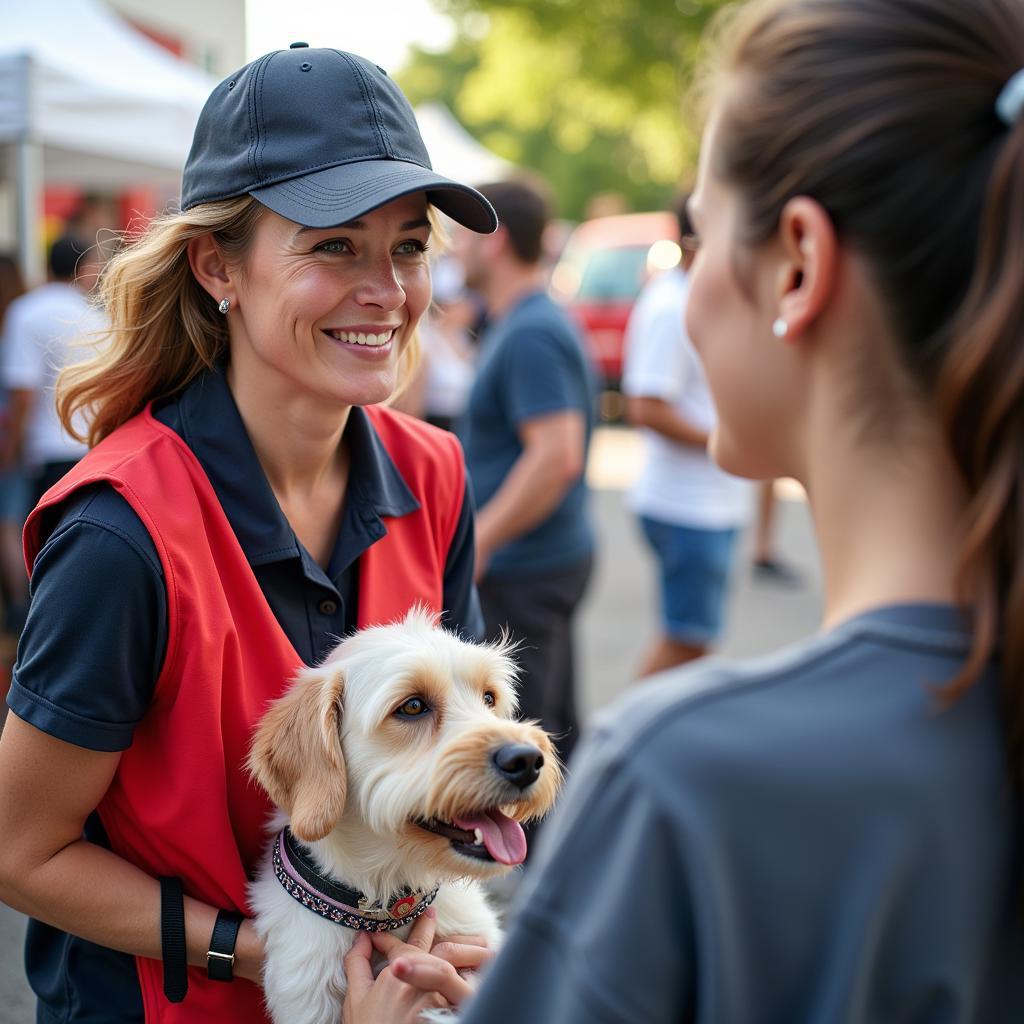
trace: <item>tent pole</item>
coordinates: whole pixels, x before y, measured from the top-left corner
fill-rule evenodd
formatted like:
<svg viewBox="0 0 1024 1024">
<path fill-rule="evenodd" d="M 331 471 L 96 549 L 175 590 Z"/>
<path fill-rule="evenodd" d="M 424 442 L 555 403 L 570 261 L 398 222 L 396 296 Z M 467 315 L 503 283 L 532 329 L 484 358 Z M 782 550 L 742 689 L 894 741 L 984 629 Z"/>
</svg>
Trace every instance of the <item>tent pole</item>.
<svg viewBox="0 0 1024 1024">
<path fill-rule="evenodd" d="M 26 283 L 31 286 L 42 283 L 45 279 L 45 265 L 42 236 L 43 204 L 42 186 L 43 174 L 41 146 L 27 139 L 22 139 L 15 145 L 17 210 L 16 217 L 19 261 Z"/>
<path fill-rule="evenodd" d="M 21 59 L 23 119 L 21 136 L 14 146 L 16 211 L 16 232 L 19 262 L 26 284 L 31 287 L 42 283 L 45 279 L 45 265 L 41 233 L 43 216 L 43 170 L 41 146 L 34 140 L 29 115 L 32 108 L 32 89 L 33 85 L 32 62 L 27 54 Z"/>
</svg>

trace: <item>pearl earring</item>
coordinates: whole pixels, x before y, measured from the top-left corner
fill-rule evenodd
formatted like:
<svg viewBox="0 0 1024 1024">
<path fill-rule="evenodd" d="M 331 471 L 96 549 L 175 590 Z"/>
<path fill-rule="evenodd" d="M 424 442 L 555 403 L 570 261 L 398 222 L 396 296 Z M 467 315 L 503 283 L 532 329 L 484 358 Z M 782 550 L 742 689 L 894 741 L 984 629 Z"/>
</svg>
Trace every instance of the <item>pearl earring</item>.
<svg viewBox="0 0 1024 1024">
<path fill-rule="evenodd" d="M 231 307 L 231 301 L 227 298 L 223 298 L 218 305 L 218 309 L 220 313 L 226 315 Z"/>
<path fill-rule="evenodd" d="M 782 318 L 778 318 L 773 322 L 772 329 L 773 335 L 777 338 L 785 338 L 788 333 L 789 327 L 788 323 Z"/>
</svg>

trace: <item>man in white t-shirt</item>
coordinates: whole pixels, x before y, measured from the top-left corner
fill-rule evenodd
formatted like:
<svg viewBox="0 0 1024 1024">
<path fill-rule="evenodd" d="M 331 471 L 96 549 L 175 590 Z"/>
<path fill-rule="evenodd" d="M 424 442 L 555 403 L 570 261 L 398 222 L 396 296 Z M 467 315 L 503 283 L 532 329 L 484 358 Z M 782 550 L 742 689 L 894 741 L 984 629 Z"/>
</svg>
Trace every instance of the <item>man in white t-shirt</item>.
<svg viewBox="0 0 1024 1024">
<path fill-rule="evenodd" d="M 646 452 L 645 465 L 628 498 L 659 563 L 663 627 L 650 650 L 646 652 L 639 671 L 641 677 L 704 655 L 720 635 L 729 577 L 737 538 L 751 511 L 750 485 L 719 470 L 705 450 L 717 417 L 700 361 L 685 331 L 684 316 L 688 287 L 686 271 L 693 259 L 692 237 L 682 203 L 678 210 L 684 254 L 681 265 L 652 279 L 637 300 L 627 326 L 622 387 L 629 421 L 643 428 Z"/>
<path fill-rule="evenodd" d="M 29 480 L 32 505 L 84 455 L 88 448 L 68 435 L 60 425 L 55 405 L 55 384 L 58 373 L 73 356 L 72 345 L 103 329 L 104 320 L 87 299 L 98 272 L 98 255 L 95 249 L 83 253 L 72 239 L 65 237 L 54 242 L 49 255 L 50 281 L 14 301 L 8 308 L 0 351 L 0 378 L 9 395 L 9 434 L 5 451 L 7 464 L 21 464 Z"/>
</svg>

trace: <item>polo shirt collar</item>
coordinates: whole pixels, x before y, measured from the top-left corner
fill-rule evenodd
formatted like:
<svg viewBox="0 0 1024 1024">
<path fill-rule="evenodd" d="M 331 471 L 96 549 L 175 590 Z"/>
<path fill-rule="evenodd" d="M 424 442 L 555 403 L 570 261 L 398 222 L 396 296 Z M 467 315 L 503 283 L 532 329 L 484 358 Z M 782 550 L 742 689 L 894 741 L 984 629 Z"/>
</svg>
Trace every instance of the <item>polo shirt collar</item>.
<svg viewBox="0 0 1024 1024">
<path fill-rule="evenodd" d="M 345 429 L 352 454 L 348 494 L 357 496 L 361 503 L 373 509 L 378 516 L 398 517 L 417 511 L 421 506 L 392 460 L 363 407 L 353 406 Z"/>
<path fill-rule="evenodd" d="M 222 365 L 201 374 L 178 398 L 182 435 L 204 469 L 249 563 L 253 566 L 296 557 L 302 557 L 304 553 L 265 476 L 229 388 Z M 367 539 L 383 536 L 382 516 L 395 517 L 415 512 L 420 505 L 390 457 L 364 409 L 353 406 L 345 430 L 352 454 L 344 519 L 346 523 L 354 516 L 365 526 Z M 347 567 L 344 524 L 331 559 L 331 572 Z"/>
</svg>

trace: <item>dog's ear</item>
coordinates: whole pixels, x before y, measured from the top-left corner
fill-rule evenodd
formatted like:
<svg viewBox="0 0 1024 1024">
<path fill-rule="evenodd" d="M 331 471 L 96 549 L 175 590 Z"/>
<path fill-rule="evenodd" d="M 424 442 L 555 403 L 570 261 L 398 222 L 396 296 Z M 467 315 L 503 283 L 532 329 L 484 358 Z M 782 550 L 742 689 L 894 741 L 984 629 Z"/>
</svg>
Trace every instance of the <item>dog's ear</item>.
<svg viewBox="0 0 1024 1024">
<path fill-rule="evenodd" d="M 300 840 L 309 842 L 325 837 L 341 817 L 346 797 L 346 777 L 340 732 L 344 675 L 338 666 L 326 666 L 302 674 L 285 695 L 271 704 L 255 732 L 248 763 L 249 770 L 275 803 L 289 814 L 291 831 Z"/>
</svg>

